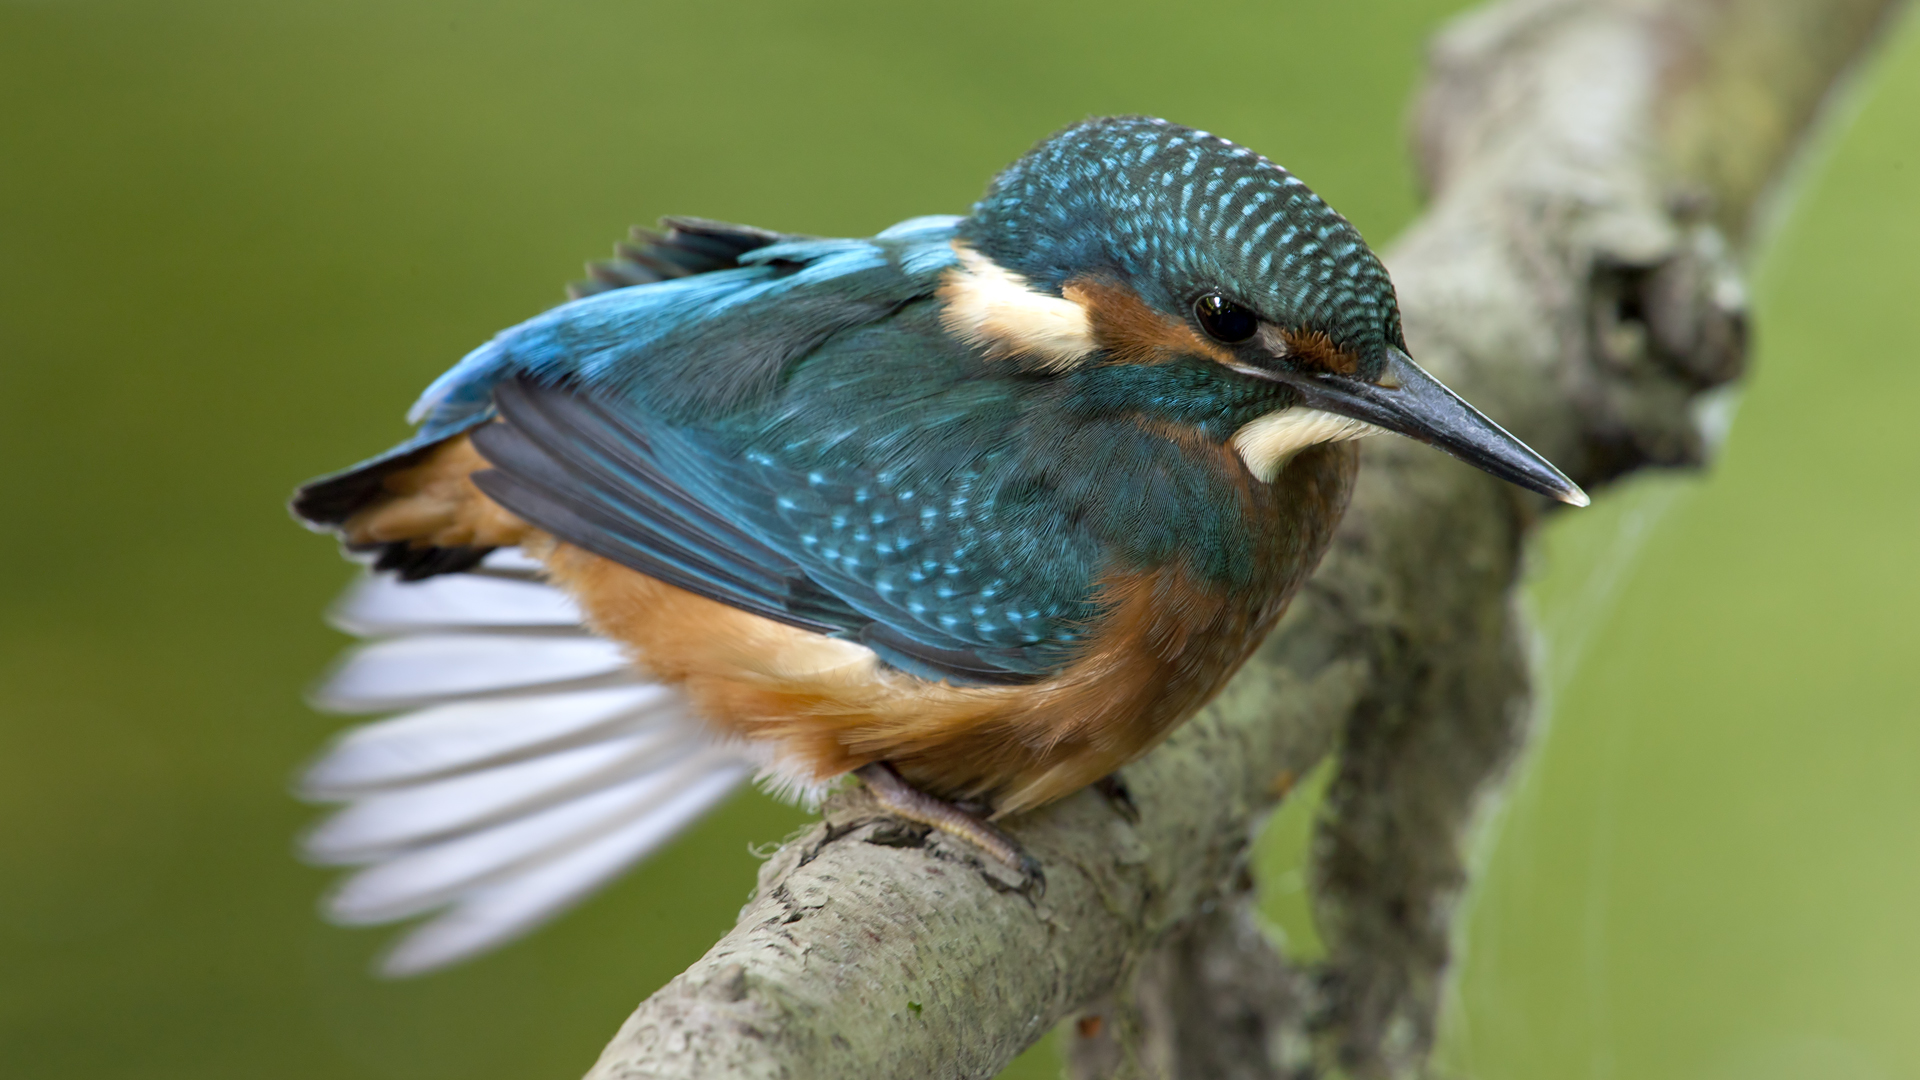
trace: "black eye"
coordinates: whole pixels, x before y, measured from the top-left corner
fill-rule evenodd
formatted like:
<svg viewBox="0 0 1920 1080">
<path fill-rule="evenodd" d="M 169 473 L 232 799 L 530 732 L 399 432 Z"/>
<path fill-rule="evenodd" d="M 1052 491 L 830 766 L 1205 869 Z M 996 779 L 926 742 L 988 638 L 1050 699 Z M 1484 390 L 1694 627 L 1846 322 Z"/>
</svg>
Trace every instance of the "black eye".
<svg viewBox="0 0 1920 1080">
<path fill-rule="evenodd" d="M 1204 330 L 1217 341 L 1227 344 L 1243 343 L 1253 337 L 1258 328 L 1258 318 L 1253 312 L 1215 292 L 1209 292 L 1200 296 L 1194 303 L 1195 316 Z"/>
</svg>

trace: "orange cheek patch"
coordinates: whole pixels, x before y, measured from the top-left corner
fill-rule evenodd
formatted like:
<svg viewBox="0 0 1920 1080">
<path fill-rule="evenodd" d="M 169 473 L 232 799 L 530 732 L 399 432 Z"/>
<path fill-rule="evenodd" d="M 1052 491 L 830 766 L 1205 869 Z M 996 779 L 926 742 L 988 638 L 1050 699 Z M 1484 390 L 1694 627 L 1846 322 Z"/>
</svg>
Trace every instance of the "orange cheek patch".
<svg viewBox="0 0 1920 1080">
<path fill-rule="evenodd" d="M 1122 285 L 1091 278 L 1079 278 L 1064 285 L 1062 294 L 1087 310 L 1095 343 L 1120 363 L 1152 363 L 1166 361 L 1178 355 L 1200 355 L 1225 364 L 1235 359 L 1228 350 L 1201 337 L 1183 321 L 1172 319 L 1148 306 L 1136 293 Z"/>
</svg>

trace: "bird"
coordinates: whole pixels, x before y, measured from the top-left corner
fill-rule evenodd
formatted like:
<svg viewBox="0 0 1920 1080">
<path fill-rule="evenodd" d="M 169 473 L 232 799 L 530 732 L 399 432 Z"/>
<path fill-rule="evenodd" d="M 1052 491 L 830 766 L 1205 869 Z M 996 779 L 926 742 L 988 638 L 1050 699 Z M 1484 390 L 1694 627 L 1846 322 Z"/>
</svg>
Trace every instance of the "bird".
<svg viewBox="0 0 1920 1080">
<path fill-rule="evenodd" d="M 312 859 L 359 867 L 328 900 L 336 920 L 371 924 L 431 913 L 384 961 L 392 975 L 428 971 L 489 950 L 552 918 L 682 830 L 748 778 L 802 801 L 857 776 L 888 812 L 963 837 L 988 857 L 1039 873 L 999 823 L 1115 776 L 1199 710 L 1247 659 L 1326 552 L 1357 476 L 1356 440 L 1382 431 L 1412 438 L 1547 498 L 1585 506 L 1580 487 L 1417 365 L 1407 351 L 1391 277 L 1358 231 L 1287 169 L 1228 139 L 1154 117 L 1092 117 L 1050 135 L 995 177 L 969 214 L 910 218 L 864 239 L 822 238 L 686 217 L 637 230 L 560 305 L 499 333 L 430 383 L 409 414 L 415 434 L 382 454 L 299 487 L 292 513 L 370 565 L 333 617 L 363 638 L 315 695 L 323 708 L 396 715 L 344 733 L 305 774 L 307 796 L 347 804 L 305 839 Z"/>
</svg>

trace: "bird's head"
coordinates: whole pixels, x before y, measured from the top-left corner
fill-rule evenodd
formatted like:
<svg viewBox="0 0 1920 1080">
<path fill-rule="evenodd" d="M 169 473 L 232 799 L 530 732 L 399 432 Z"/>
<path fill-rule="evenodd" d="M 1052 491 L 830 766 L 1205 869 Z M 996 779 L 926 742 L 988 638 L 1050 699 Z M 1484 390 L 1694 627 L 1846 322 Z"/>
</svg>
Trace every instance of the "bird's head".
<svg viewBox="0 0 1920 1080">
<path fill-rule="evenodd" d="M 1156 368 L 1166 374 L 1121 373 L 1162 401 L 1173 393 L 1233 415 L 1232 440 L 1253 473 L 1268 480 L 1292 453 L 1312 444 L 1384 429 L 1427 442 L 1507 481 L 1582 506 L 1587 498 L 1568 478 L 1416 365 L 1407 354 L 1392 282 L 1356 229 L 1290 173 L 1252 151 L 1205 132 L 1146 117 L 1090 119 L 1054 135 L 1004 171 L 958 229 L 958 263 L 941 290 L 947 328 L 995 356 L 1039 373 Z"/>
</svg>

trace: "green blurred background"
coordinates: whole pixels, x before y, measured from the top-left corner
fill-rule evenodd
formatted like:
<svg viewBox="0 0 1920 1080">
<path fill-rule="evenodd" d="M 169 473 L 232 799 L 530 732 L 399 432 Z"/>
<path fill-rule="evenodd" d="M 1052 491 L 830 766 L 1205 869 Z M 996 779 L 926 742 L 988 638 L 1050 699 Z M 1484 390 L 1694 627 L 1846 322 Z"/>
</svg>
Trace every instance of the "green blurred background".
<svg viewBox="0 0 1920 1080">
<path fill-rule="evenodd" d="M 1454 0 L 930 5 L 552 2 L 0 0 L 0 563 L 14 568 L 0 594 L 0 1076 L 43 1078 L 563 1078 L 580 1074 L 627 1012 L 728 927 L 753 878 L 749 845 L 779 839 L 803 818 L 756 795 L 744 795 L 638 874 L 527 942 L 447 974 L 396 984 L 365 974 L 384 934 L 326 927 L 312 907 L 328 876 L 294 861 L 290 838 L 314 816 L 286 796 L 287 778 L 336 725 L 305 710 L 299 693 L 343 643 L 317 617 L 352 571 L 279 508 L 292 485 L 394 441 L 405 405 L 429 378 L 496 329 L 539 310 L 632 223 L 681 212 L 830 235 L 865 235 L 910 214 L 964 211 L 991 173 L 1048 131 L 1090 112 L 1152 112 L 1228 134 L 1289 164 L 1380 243 L 1416 212 L 1400 124 L 1424 39 Z M 1735 428 L 1711 480 L 1645 482 L 1562 519 L 1541 544 L 1532 591 L 1552 719 L 1487 838 L 1445 1060 L 1478 1078 L 1920 1078 L 1920 735 L 1912 616 L 1920 432 L 1904 416 L 1918 385 L 1904 324 L 1920 286 L 1920 35 L 1903 32 L 1829 137 L 1757 272 L 1760 355 Z M 1310 944 L 1296 865 L 1307 814 L 1280 818 L 1262 852 L 1276 926 Z M 1008 1073 L 1038 1078 L 1058 1069 L 1044 1045 Z"/>
</svg>

